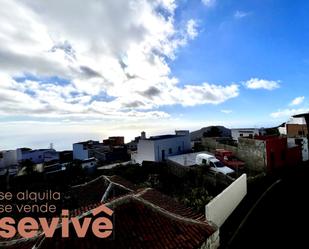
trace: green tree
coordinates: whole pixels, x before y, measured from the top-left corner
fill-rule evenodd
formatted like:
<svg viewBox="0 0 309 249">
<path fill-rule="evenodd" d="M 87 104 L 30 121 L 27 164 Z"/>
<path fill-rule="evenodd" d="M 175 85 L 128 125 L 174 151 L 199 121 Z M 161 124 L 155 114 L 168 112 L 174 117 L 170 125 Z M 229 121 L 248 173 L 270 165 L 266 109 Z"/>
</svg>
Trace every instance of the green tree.
<svg viewBox="0 0 309 249">
<path fill-rule="evenodd" d="M 34 163 L 29 159 L 25 159 L 27 160 L 23 160 L 20 164 L 22 168 L 25 167 L 25 172 L 26 170 L 27 175 L 29 175 L 33 174 L 34 170 L 33 171 Z"/>
<path fill-rule="evenodd" d="M 203 137 L 220 137 L 222 133 L 222 132 L 218 127 L 214 126 L 212 126 L 209 130 L 203 133 Z"/>
</svg>

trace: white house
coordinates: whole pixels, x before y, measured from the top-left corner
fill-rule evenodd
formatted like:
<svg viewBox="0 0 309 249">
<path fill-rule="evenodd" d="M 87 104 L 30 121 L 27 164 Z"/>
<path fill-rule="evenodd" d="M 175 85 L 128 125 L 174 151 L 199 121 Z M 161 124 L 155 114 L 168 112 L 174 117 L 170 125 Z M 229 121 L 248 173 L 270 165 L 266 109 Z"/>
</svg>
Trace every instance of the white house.
<svg viewBox="0 0 309 249">
<path fill-rule="evenodd" d="M 51 149 L 39 149 L 35 150 L 27 149 L 17 149 L 17 157 L 19 162 L 25 160 L 31 160 L 33 163 L 37 164 L 51 161 L 55 160 L 59 160 L 59 153 L 55 151 L 57 150 Z"/>
<path fill-rule="evenodd" d="M 238 138 L 241 137 L 252 137 L 252 138 L 256 135 L 264 135 L 265 133 L 265 129 L 261 128 L 238 128 L 234 129 L 231 129 L 231 133 L 233 140 L 238 141 Z"/>
<path fill-rule="evenodd" d="M 59 160 L 59 153 L 57 152 L 53 149 L 44 149 L 32 150 L 28 148 L 18 148 L 20 149 L 1 151 L 0 154 L 0 167 L 6 168 L 7 167 L 14 166 L 18 165 L 21 161 L 27 160 L 31 160 L 33 163 L 37 164 L 51 161 L 55 160 Z"/>
<path fill-rule="evenodd" d="M 105 158 L 105 152 L 110 150 L 109 146 L 103 144 L 98 141 L 94 141 L 90 140 L 88 141 L 76 143 L 73 144 L 73 159 L 76 160 L 85 160 L 89 158 L 95 157 L 98 159 L 104 160 Z"/>
<path fill-rule="evenodd" d="M 146 135 L 143 131 L 137 147 L 137 153 L 133 159 L 136 163 L 141 163 L 144 161 L 152 161 L 157 162 L 165 160 L 169 156 L 177 155 L 185 153 L 191 151 L 191 146 L 190 135 L 189 131 L 185 130 L 178 130 L 180 131 L 175 131 L 175 135 L 167 135 L 153 136 L 149 138 L 146 138 Z"/>
<path fill-rule="evenodd" d="M 288 132 L 288 128 L 289 126 L 292 127 L 293 125 L 306 126 L 306 122 L 304 118 L 303 117 L 299 118 L 297 118 L 291 117 L 287 122 L 278 127 L 278 130 L 281 135 L 284 135 L 289 136 Z"/>
<path fill-rule="evenodd" d="M 18 164 L 18 160 L 17 151 L 15 150 L 8 150 L 4 151 L 1 151 L 0 154 L 0 168 L 4 168 L 8 167 L 12 165 L 16 165 Z"/>
</svg>

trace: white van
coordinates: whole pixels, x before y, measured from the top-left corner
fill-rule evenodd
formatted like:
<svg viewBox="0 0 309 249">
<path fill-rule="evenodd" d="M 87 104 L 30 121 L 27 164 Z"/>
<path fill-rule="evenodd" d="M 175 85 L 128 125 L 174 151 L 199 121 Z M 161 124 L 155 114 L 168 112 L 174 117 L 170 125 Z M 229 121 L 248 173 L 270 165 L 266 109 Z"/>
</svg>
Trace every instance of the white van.
<svg viewBox="0 0 309 249">
<path fill-rule="evenodd" d="M 215 158 L 215 156 L 204 153 L 203 153 L 196 155 L 196 164 L 202 166 L 209 166 L 212 171 L 221 173 L 225 174 L 229 174 L 234 172 L 235 171 L 221 163 L 218 159 Z"/>
</svg>

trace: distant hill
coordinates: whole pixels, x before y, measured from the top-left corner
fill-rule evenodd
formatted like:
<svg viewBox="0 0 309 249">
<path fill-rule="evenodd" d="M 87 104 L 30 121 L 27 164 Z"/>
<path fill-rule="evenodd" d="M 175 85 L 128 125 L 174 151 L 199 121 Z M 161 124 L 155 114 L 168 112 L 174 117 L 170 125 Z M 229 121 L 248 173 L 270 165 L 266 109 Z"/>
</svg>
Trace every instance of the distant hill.
<svg viewBox="0 0 309 249">
<path fill-rule="evenodd" d="M 221 137 L 230 137 L 231 135 L 231 130 L 223 126 L 208 126 L 210 127 L 206 127 L 199 129 L 201 130 L 194 131 L 190 133 L 192 142 L 193 141 L 196 140 L 198 140 L 203 137 L 203 134 L 210 131 L 212 127 L 217 127 L 221 132 Z"/>
</svg>

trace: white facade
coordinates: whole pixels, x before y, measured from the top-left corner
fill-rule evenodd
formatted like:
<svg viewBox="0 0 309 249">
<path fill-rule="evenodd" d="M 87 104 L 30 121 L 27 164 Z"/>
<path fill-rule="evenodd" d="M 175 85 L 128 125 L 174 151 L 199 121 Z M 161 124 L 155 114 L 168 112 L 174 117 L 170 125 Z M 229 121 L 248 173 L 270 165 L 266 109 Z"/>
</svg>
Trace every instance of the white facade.
<svg viewBox="0 0 309 249">
<path fill-rule="evenodd" d="M 47 149 L 29 150 L 17 149 L 17 155 L 18 161 L 29 160 L 36 164 L 47 162 L 54 160 L 59 160 L 59 154 L 53 149 Z"/>
<path fill-rule="evenodd" d="M 252 137 L 252 138 L 256 135 L 263 135 L 265 134 L 265 130 L 264 129 L 254 128 L 239 128 L 235 129 L 231 129 L 231 133 L 233 140 L 238 141 L 239 137 Z"/>
<path fill-rule="evenodd" d="M 151 137 L 148 139 L 140 139 L 138 145 L 137 154 L 134 160 L 138 163 L 142 163 L 144 161 L 152 161 L 157 162 L 162 161 L 166 159 L 170 156 L 182 154 L 191 151 L 191 146 L 190 135 L 189 131 L 175 131 L 175 135 L 166 135 Z"/>
<path fill-rule="evenodd" d="M 73 159 L 76 160 L 84 160 L 89 158 L 89 156 L 88 147 L 83 143 L 76 143 L 74 144 L 73 145 Z"/>
<path fill-rule="evenodd" d="M 105 160 L 105 153 L 110 151 L 110 146 L 99 142 L 100 141 L 94 141 L 90 140 L 90 141 L 81 142 L 73 144 L 73 159 L 76 160 L 85 160 L 89 158 L 95 157 L 99 160 Z"/>
<path fill-rule="evenodd" d="M 282 135 L 287 135 L 287 129 L 286 125 L 282 127 L 278 127 L 279 134 Z"/>
<path fill-rule="evenodd" d="M 18 158 L 17 151 L 15 150 L 8 150 L 6 151 L 1 151 L 0 160 L 0 168 L 5 168 L 13 165 L 17 165 L 18 163 Z"/>
</svg>

